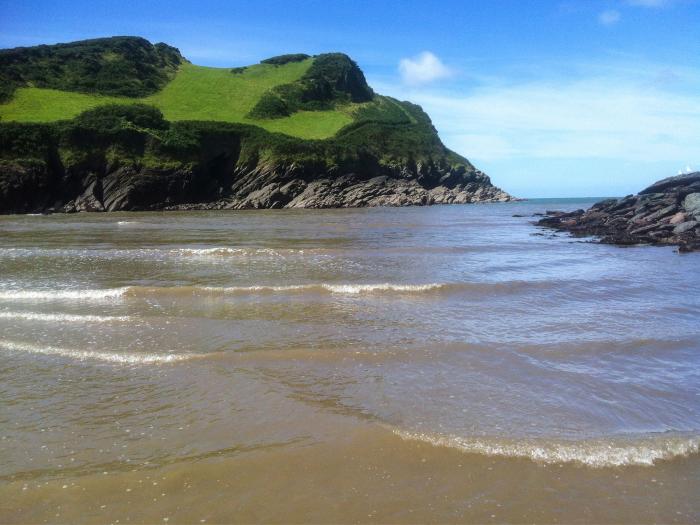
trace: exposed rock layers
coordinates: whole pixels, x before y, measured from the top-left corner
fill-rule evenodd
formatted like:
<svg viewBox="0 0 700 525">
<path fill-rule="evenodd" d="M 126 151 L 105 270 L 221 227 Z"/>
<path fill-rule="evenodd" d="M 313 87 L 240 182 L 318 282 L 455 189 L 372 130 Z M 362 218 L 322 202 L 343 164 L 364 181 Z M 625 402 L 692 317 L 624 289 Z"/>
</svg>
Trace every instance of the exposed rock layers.
<svg viewBox="0 0 700 525">
<path fill-rule="evenodd" d="M 635 195 L 630 195 L 620 199 L 609 199 L 597 203 L 587 210 L 579 210 L 572 212 L 547 212 L 547 215 L 536 224 L 584 236 L 592 235 L 600 237 L 600 242 L 621 245 L 645 244 L 658 245 L 679 245 L 679 251 L 691 251 L 700 249 L 700 171 L 664 179 L 652 185 Z"/>
</svg>

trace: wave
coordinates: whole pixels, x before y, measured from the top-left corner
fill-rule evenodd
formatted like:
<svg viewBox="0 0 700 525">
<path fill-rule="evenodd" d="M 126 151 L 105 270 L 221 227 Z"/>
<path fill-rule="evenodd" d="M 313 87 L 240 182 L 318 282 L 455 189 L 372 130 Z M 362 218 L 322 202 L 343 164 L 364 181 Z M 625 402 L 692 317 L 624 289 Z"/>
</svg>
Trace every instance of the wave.
<svg viewBox="0 0 700 525">
<path fill-rule="evenodd" d="M 293 249 L 289 248 L 283 249 L 240 247 L 214 247 L 210 248 L 177 248 L 166 250 L 167 254 L 179 256 L 205 257 L 218 256 L 222 257 L 227 256 L 250 257 L 262 256 L 285 257 L 291 255 L 318 254 L 320 250 L 314 249 L 305 250 L 303 249 Z"/>
<path fill-rule="evenodd" d="M 17 319 L 35 321 L 57 322 L 80 323 L 99 323 L 122 322 L 129 322 L 132 318 L 128 316 L 111 316 L 89 315 L 57 314 L 50 314 L 27 312 L 0 312 L 0 319 Z"/>
<path fill-rule="evenodd" d="M 281 258 L 300 255 L 325 255 L 326 253 L 317 249 L 283 249 L 240 247 L 227 247 L 198 248 L 147 248 L 125 249 L 67 248 L 6 248 L 0 249 L 0 257 L 20 258 L 43 257 L 54 257 L 98 259 L 146 258 L 159 260 L 174 257 L 198 258 L 249 257 L 270 257 Z M 128 222 L 124 225 L 136 224 Z"/>
<path fill-rule="evenodd" d="M 317 284 L 284 285 L 280 286 L 266 285 L 221 287 L 207 286 L 155 287 L 129 287 L 123 294 L 134 297 L 159 295 L 164 296 L 172 295 L 176 296 L 183 295 L 243 295 L 289 293 L 319 293 L 349 295 L 390 293 L 399 294 L 410 294 L 423 293 L 448 289 L 451 285 L 443 283 L 415 284 L 392 284 L 388 283 L 368 284 L 334 284 L 321 283 Z"/>
<path fill-rule="evenodd" d="M 168 250 L 167 253 L 174 255 L 193 256 L 197 257 L 220 256 L 245 256 L 255 253 L 250 250 L 243 248 L 218 247 L 214 248 L 181 248 Z"/>
<path fill-rule="evenodd" d="M 172 363 L 207 357 L 207 354 L 193 354 L 189 353 L 175 354 L 133 353 L 124 353 L 88 350 L 75 349 L 45 345 L 39 345 L 10 341 L 0 340 L 0 347 L 15 352 L 38 354 L 50 356 L 66 357 L 82 361 L 89 360 L 131 365 L 160 364 Z"/>
<path fill-rule="evenodd" d="M 669 435 L 641 436 L 635 439 L 629 438 L 619 438 L 573 441 L 550 441 L 526 439 L 517 441 L 482 438 L 465 438 L 453 436 L 446 436 L 392 429 L 393 433 L 405 440 L 425 442 L 437 447 L 453 448 L 466 453 L 517 458 L 526 458 L 538 463 L 551 464 L 572 463 L 594 468 L 633 466 L 652 466 L 659 461 L 665 461 L 680 457 L 686 457 L 700 452 L 700 436 Z"/>
<path fill-rule="evenodd" d="M 131 286 L 108 289 L 25 290 L 0 290 L 0 300 L 42 300 L 46 301 L 59 300 L 93 301 L 160 296 L 200 296 L 273 294 L 278 293 L 286 294 L 303 293 L 348 295 L 392 295 L 405 295 L 438 293 L 445 294 L 467 292 L 478 294 L 494 294 L 513 293 L 528 289 L 548 289 L 559 285 L 553 281 L 536 282 L 518 281 L 491 283 L 425 283 L 417 284 L 379 283 L 353 284 L 349 283 L 318 283 L 291 285 L 263 285 L 222 287 L 212 286 L 188 286 L 166 287 Z"/>
<path fill-rule="evenodd" d="M 53 290 L 0 290 L 0 300 L 79 300 L 88 301 L 121 298 L 129 288 L 123 286 L 122 288 L 102 289 L 75 289 Z"/>
<path fill-rule="evenodd" d="M 199 286 L 157 287 L 131 286 L 108 289 L 31 290 L 9 290 L 0 291 L 0 300 L 23 300 L 46 301 L 62 300 L 93 301 L 110 300 L 131 297 L 135 298 L 157 296 L 237 295 L 288 293 L 322 293 L 352 295 L 389 293 L 402 294 L 414 294 L 448 289 L 456 285 L 441 283 L 417 284 L 391 284 L 387 283 L 373 284 L 331 284 L 321 283 L 317 284 L 270 286 L 264 285 L 223 287 Z"/>
</svg>

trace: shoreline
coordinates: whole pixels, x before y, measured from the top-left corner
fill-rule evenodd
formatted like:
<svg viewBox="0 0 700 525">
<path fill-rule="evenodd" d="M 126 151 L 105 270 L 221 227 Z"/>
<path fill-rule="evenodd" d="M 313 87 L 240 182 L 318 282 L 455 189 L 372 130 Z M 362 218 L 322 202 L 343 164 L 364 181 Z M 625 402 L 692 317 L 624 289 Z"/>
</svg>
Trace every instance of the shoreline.
<svg viewBox="0 0 700 525">
<path fill-rule="evenodd" d="M 699 458 L 695 455 L 660 462 L 653 466 L 590 468 L 570 464 L 542 465 L 528 459 L 483 456 L 424 442 L 406 440 L 376 425 L 356 421 L 335 438 L 227 451 L 200 458 L 184 458 L 176 463 L 145 465 L 118 470 L 100 467 L 96 472 L 39 480 L 19 479 L 0 484 L 6 524 L 48 520 L 55 523 L 95 523 L 121 521 L 185 523 L 217 523 L 230 521 L 308 523 L 329 522 L 456 523 L 463 522 L 539 522 L 688 523 L 697 519 L 693 502 Z"/>
</svg>

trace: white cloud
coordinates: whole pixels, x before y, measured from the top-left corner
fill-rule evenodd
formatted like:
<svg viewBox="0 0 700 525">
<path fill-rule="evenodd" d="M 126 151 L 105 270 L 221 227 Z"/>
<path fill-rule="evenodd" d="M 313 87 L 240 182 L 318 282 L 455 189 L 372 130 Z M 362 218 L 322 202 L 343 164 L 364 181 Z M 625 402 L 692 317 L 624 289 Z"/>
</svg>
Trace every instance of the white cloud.
<svg viewBox="0 0 700 525">
<path fill-rule="evenodd" d="M 598 17 L 598 20 L 600 24 L 608 26 L 616 24 L 620 20 L 621 16 L 619 12 L 615 10 L 607 10 L 600 13 Z"/>
<path fill-rule="evenodd" d="M 655 8 L 664 7 L 670 4 L 672 2 L 669 0 L 627 0 L 627 4 L 633 6 L 651 8 Z"/>
<path fill-rule="evenodd" d="M 431 117 L 446 144 L 460 153 L 476 161 L 526 158 L 555 159 L 593 158 L 640 162 L 698 162 L 700 129 L 700 74 L 684 75 L 684 81 L 690 88 L 682 92 L 663 86 L 650 86 L 645 80 L 649 76 L 646 70 L 634 76 L 626 72 L 616 75 L 581 75 L 574 79 L 552 78 L 548 81 L 524 82 L 507 86 L 497 83 L 484 84 L 466 95 L 425 88 L 410 88 L 392 92 L 388 86 L 379 90 L 422 105 Z"/>
<path fill-rule="evenodd" d="M 426 84 L 441 79 L 449 77 L 452 75 L 451 69 L 444 65 L 439 58 L 429 51 L 425 51 L 414 57 L 401 59 L 399 64 L 399 68 L 403 81 L 408 84 Z"/>
</svg>

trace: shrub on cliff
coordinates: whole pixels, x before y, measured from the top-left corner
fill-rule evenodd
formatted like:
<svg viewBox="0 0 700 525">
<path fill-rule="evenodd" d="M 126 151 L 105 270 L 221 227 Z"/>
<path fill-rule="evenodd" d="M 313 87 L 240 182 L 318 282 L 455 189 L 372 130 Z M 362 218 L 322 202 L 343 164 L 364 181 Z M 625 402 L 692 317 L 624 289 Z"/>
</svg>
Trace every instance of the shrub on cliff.
<svg viewBox="0 0 700 525">
<path fill-rule="evenodd" d="M 351 102 L 368 102 L 374 98 L 374 93 L 367 83 L 363 73 L 354 61 L 343 53 L 329 53 L 316 56 L 308 71 L 297 81 L 275 87 L 263 95 L 248 115 L 252 118 L 280 118 L 301 110 L 328 110 L 339 104 Z"/>
<path fill-rule="evenodd" d="M 9 99 L 17 87 L 29 85 L 45 88 L 116 96 L 137 97 L 147 96 L 159 90 L 168 82 L 183 59 L 178 50 L 163 43 L 153 45 L 145 39 L 137 37 L 110 37 L 62 44 L 0 50 L 0 103 Z"/>
<path fill-rule="evenodd" d="M 261 60 L 261 64 L 282 65 L 292 62 L 300 62 L 309 58 L 309 55 L 300 53 L 294 54 L 287 54 L 271 57 L 267 59 Z"/>
</svg>

